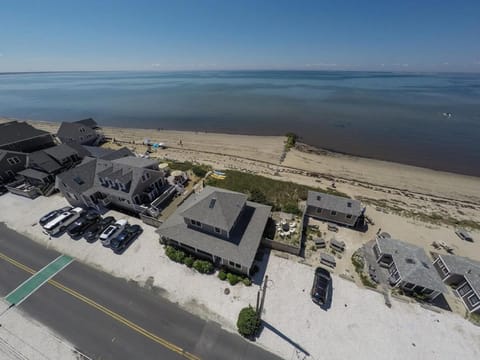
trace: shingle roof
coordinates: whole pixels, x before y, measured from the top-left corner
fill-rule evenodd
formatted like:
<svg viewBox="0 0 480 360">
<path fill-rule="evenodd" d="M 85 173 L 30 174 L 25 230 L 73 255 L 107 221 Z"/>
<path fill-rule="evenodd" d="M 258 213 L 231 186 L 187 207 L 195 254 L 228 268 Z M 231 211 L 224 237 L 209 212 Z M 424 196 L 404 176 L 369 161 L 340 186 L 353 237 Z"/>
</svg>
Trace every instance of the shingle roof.
<svg viewBox="0 0 480 360">
<path fill-rule="evenodd" d="M 160 227 L 157 231 L 160 235 L 172 239 L 222 258 L 230 260 L 249 268 L 252 266 L 257 251 L 272 207 L 247 201 L 243 212 L 238 222 L 230 234 L 230 238 L 226 240 L 207 233 L 190 228 L 186 224 L 182 215 L 184 211 L 206 198 L 212 193 L 219 192 L 238 194 L 225 190 L 212 187 L 207 187 L 199 194 L 192 194 Z"/>
<path fill-rule="evenodd" d="M 201 223 L 216 227 L 229 231 L 235 223 L 247 200 L 247 195 L 233 192 L 227 192 L 223 190 L 212 187 L 206 187 L 198 197 L 196 202 L 191 204 L 189 207 L 182 211 L 181 215 L 186 218 L 200 221 Z"/>
<path fill-rule="evenodd" d="M 119 148 L 121 149 L 111 151 L 99 157 L 105 160 L 114 160 L 130 156 L 134 156 L 134 153 L 127 148 L 125 147 Z"/>
<path fill-rule="evenodd" d="M 127 157 L 123 157 L 116 159 L 112 160 L 113 163 L 125 165 L 129 166 L 134 167 L 146 168 L 155 167 L 158 169 L 158 161 L 154 159 L 150 159 L 137 157 L 133 156 L 125 156 Z"/>
<path fill-rule="evenodd" d="M 37 180 L 42 180 L 46 178 L 51 175 L 44 172 L 33 169 L 27 169 L 20 171 L 18 174 L 28 178 L 39 179 Z"/>
<path fill-rule="evenodd" d="M 402 241 L 390 238 L 385 238 L 380 236 L 376 239 L 381 253 L 391 255 L 399 273 L 403 281 L 415 284 L 435 291 L 444 292 L 446 289 L 438 274 L 434 268 L 424 249 Z"/>
<path fill-rule="evenodd" d="M 361 215 L 362 209 L 361 202 L 357 200 L 347 198 L 320 192 L 312 191 L 308 191 L 307 205 L 316 207 L 324 209 L 336 211 L 340 213 L 356 215 L 357 216 Z"/>
<path fill-rule="evenodd" d="M 70 189 L 74 189 L 78 194 L 90 189 L 93 186 L 95 174 L 97 160 L 93 158 L 87 157 L 82 161 L 82 163 L 66 172 L 57 175 L 57 180 L 65 183 Z"/>
<path fill-rule="evenodd" d="M 28 154 L 28 166 L 31 167 L 33 163 L 40 168 L 45 171 L 49 173 L 53 173 L 60 170 L 63 167 L 51 157 L 43 150 L 41 150 Z"/>
<path fill-rule="evenodd" d="M 77 156 L 79 155 L 77 151 L 68 145 L 64 144 L 60 144 L 43 150 L 43 151 L 56 160 L 61 161 L 69 157 L 73 156 Z"/>
<path fill-rule="evenodd" d="M 467 279 L 478 294 L 480 294 L 480 262 L 464 257 L 457 256 L 453 255 L 439 255 L 439 256 L 450 272 L 454 274 L 463 275 Z"/>
<path fill-rule="evenodd" d="M 34 128 L 34 127 L 24 122 L 11 121 L 11 122 L 4 123 L 0 124 L 0 146 L 4 146 L 10 144 L 18 142 L 37 137 L 41 137 L 43 136 L 50 135 L 48 132 Z"/>
<path fill-rule="evenodd" d="M 76 121 L 74 122 L 77 123 L 82 124 L 89 127 L 95 129 L 93 128 L 98 128 L 98 123 L 97 125 L 96 121 L 91 118 L 86 118 L 88 119 L 84 119 Z"/>
</svg>

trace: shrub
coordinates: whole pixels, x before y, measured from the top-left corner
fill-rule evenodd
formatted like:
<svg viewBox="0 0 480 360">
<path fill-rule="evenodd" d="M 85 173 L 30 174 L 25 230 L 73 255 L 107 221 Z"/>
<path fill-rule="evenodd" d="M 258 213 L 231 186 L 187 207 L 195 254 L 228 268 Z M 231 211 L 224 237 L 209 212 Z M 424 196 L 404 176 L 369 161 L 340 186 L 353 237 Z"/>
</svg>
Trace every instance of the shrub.
<svg viewBox="0 0 480 360">
<path fill-rule="evenodd" d="M 183 265 L 184 263 L 187 267 L 191 268 L 192 267 L 195 260 L 192 256 L 188 256 L 183 259 Z"/>
<path fill-rule="evenodd" d="M 230 273 L 227 274 L 227 279 L 230 285 L 234 286 L 235 285 L 240 281 L 241 281 L 241 279 L 238 275 Z"/>
<path fill-rule="evenodd" d="M 220 270 L 218 274 L 218 278 L 223 281 L 226 280 L 227 276 L 228 275 L 224 272 L 226 271 Z"/>
<path fill-rule="evenodd" d="M 193 263 L 193 268 L 199 272 L 205 274 L 212 273 L 214 268 L 213 269 L 213 265 L 211 262 L 203 260 L 195 260 Z"/>
<path fill-rule="evenodd" d="M 287 213 L 290 213 L 296 215 L 301 215 L 302 213 L 301 211 L 296 204 L 292 203 L 288 203 L 283 207 L 283 211 Z"/>
<path fill-rule="evenodd" d="M 252 281 L 247 277 L 242 280 L 242 281 L 245 286 L 250 286 L 252 285 Z"/>
<path fill-rule="evenodd" d="M 183 251 L 177 249 L 172 246 L 167 246 L 165 249 L 165 254 L 173 261 L 177 262 L 182 263 L 186 255 Z"/>
<path fill-rule="evenodd" d="M 203 177 L 207 174 L 208 170 L 205 166 L 199 165 L 193 165 L 192 168 L 192 172 L 198 177 Z"/>
<path fill-rule="evenodd" d="M 239 333 L 243 336 L 249 338 L 253 337 L 256 334 L 260 324 L 260 320 L 254 309 L 250 306 L 242 309 L 239 314 L 237 322 L 237 328 Z"/>
<path fill-rule="evenodd" d="M 255 202 L 269 205 L 265 194 L 260 190 L 257 188 L 253 188 L 250 192 L 249 200 L 253 202 Z"/>
</svg>

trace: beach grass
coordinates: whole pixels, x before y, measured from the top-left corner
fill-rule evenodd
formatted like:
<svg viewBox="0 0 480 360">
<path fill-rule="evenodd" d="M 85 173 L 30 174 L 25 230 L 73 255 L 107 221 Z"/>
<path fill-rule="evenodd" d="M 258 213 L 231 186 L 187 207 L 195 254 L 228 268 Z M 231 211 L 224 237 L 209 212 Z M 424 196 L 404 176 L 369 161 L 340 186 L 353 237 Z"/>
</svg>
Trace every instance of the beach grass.
<svg viewBox="0 0 480 360">
<path fill-rule="evenodd" d="M 272 206 L 273 211 L 284 211 L 290 213 L 300 215 L 299 202 L 306 200 L 308 191 L 311 190 L 348 197 L 347 195 L 333 189 L 325 189 L 315 188 L 291 182 L 277 180 L 259 175 L 232 170 L 225 170 L 226 178 L 222 180 L 211 178 L 206 179 L 206 185 L 214 186 L 230 190 L 244 193 L 249 195 L 249 200 Z"/>
</svg>

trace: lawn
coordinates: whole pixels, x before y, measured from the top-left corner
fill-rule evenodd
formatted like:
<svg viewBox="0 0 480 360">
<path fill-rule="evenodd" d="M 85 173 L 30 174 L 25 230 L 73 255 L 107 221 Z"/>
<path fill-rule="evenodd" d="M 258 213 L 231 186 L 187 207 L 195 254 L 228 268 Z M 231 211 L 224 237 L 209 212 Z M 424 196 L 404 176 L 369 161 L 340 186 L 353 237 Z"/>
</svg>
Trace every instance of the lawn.
<svg viewBox="0 0 480 360">
<path fill-rule="evenodd" d="M 282 211 L 299 215 L 302 213 L 298 207 L 299 201 L 306 201 L 308 190 L 312 190 L 349 197 L 331 188 L 325 189 L 315 188 L 299 184 L 277 180 L 258 175 L 232 170 L 225 170 L 226 178 L 222 180 L 211 178 L 206 179 L 206 185 L 214 186 L 230 190 L 244 193 L 250 196 L 248 200 L 269 205 L 273 207 L 273 211 Z"/>
</svg>

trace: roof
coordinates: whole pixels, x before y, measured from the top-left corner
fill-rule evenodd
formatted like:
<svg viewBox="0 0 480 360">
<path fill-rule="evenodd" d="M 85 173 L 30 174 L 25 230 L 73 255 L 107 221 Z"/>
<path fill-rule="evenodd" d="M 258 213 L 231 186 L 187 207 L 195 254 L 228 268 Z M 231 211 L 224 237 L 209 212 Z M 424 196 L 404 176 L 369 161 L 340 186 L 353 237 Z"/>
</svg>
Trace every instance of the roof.
<svg viewBox="0 0 480 360">
<path fill-rule="evenodd" d="M 439 292 L 444 292 L 446 289 L 431 261 L 428 257 L 424 249 L 409 243 L 394 239 L 378 236 L 376 240 L 381 253 L 391 255 L 402 280 L 403 281 L 424 287 Z"/>
<path fill-rule="evenodd" d="M 125 165 L 133 167 L 145 168 L 149 168 L 153 167 L 158 168 L 158 161 L 153 159 L 142 158 L 133 156 L 125 156 L 127 157 L 123 157 L 116 159 L 112 160 L 113 163 Z"/>
<path fill-rule="evenodd" d="M 9 150 L 0 149 L 0 160 L 2 160 L 4 156 L 9 155 L 16 155 L 25 156 L 28 154 L 21 152 L 20 152 Z"/>
<path fill-rule="evenodd" d="M 229 231 L 235 223 L 247 200 L 247 195 L 240 193 L 227 191 L 218 188 L 207 186 L 197 197 L 196 201 L 182 211 L 181 215 L 186 218 L 196 220 L 204 224 L 223 229 Z"/>
<path fill-rule="evenodd" d="M 478 294 L 480 294 L 480 262 L 464 257 L 457 256 L 453 255 L 439 255 L 439 256 L 450 272 L 454 274 L 463 275 L 469 282 Z"/>
<path fill-rule="evenodd" d="M 50 176 L 49 174 L 44 172 L 33 169 L 27 169 L 20 171 L 18 174 L 28 178 L 39 179 L 37 180 L 42 180 Z"/>
<path fill-rule="evenodd" d="M 330 244 L 337 247 L 341 248 L 345 248 L 346 245 L 344 241 L 340 241 L 335 239 L 336 238 L 332 238 L 330 241 Z"/>
<path fill-rule="evenodd" d="M 61 161 L 69 157 L 73 156 L 77 156 L 79 155 L 77 151 L 71 147 L 65 144 L 61 144 L 43 150 L 43 151 L 56 160 Z"/>
<path fill-rule="evenodd" d="M 79 193 L 83 192 L 89 189 L 93 186 L 95 174 L 97 160 L 93 158 L 87 157 L 80 164 L 66 172 L 57 175 L 57 181 L 60 181 L 66 184 L 69 188 L 74 189 Z"/>
<path fill-rule="evenodd" d="M 308 191 L 307 204 L 308 206 L 312 206 L 332 211 L 336 211 L 340 213 L 349 214 L 360 216 L 363 210 L 360 201 L 330 194 L 313 191 Z"/>
<path fill-rule="evenodd" d="M 57 132 L 57 137 L 64 143 L 77 142 L 81 144 L 93 144 L 98 141 L 99 136 L 96 131 L 94 126 L 93 128 L 80 122 L 62 122 Z"/>
<path fill-rule="evenodd" d="M 97 125 L 96 121 L 91 118 L 86 118 L 88 119 L 84 119 L 73 122 L 76 123 L 82 124 L 89 127 L 93 129 L 96 128 L 98 128 L 98 123 Z"/>
<path fill-rule="evenodd" d="M 48 173 L 52 173 L 60 170 L 63 167 L 58 163 L 43 150 L 41 150 L 29 154 L 28 161 L 28 166 L 31 167 L 33 163 Z"/>
<path fill-rule="evenodd" d="M 0 146 L 4 146 L 10 144 L 34 138 L 39 137 L 50 135 L 48 132 L 34 128 L 34 127 L 24 122 L 10 121 L 12 122 L 2 123 L 0 125 Z"/>
<path fill-rule="evenodd" d="M 101 156 L 102 159 L 107 160 L 114 160 L 130 156 L 134 156 L 134 154 L 132 151 L 125 147 L 123 147 L 117 150 L 111 150 L 111 152 L 107 153 L 106 154 Z"/>
<path fill-rule="evenodd" d="M 237 194 L 232 192 L 211 187 L 207 187 L 199 194 L 193 194 L 161 225 L 157 231 L 160 235 L 172 239 L 222 258 L 230 260 L 249 268 L 252 266 L 257 251 L 272 207 L 247 201 L 245 205 L 245 209 L 237 224 L 232 230 L 228 240 L 188 227 L 184 220 L 182 213 L 189 208 L 206 198 L 209 194 L 223 192 Z"/>
</svg>

